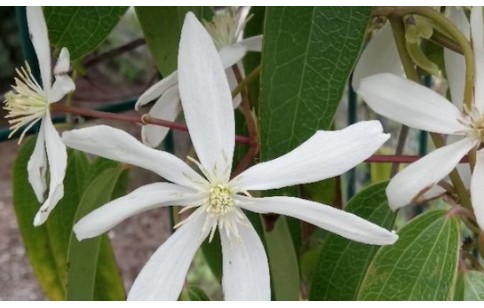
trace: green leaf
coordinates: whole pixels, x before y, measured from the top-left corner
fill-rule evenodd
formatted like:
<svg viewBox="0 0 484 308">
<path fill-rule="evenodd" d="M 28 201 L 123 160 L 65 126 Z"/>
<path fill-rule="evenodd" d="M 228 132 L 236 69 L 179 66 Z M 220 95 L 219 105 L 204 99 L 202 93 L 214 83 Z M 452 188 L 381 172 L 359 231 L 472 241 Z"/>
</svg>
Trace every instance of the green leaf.
<svg viewBox="0 0 484 308">
<path fill-rule="evenodd" d="M 261 136 L 261 160 L 266 161 L 286 153 L 293 149 L 310 137 L 319 129 L 329 129 L 335 112 L 363 43 L 366 29 L 371 17 L 371 7 L 268 7 L 266 13 L 264 31 L 264 48 L 262 57 L 261 98 L 259 109 Z"/>
<path fill-rule="evenodd" d="M 286 219 L 284 216 L 279 216 L 275 223 L 274 228 L 270 231 L 265 231 L 265 240 L 270 269 L 272 285 L 272 289 L 275 300 L 299 300 L 299 293 L 300 285 L 298 261 Z"/>
<path fill-rule="evenodd" d="M 45 7 L 44 12 L 51 42 L 59 51 L 62 47 L 66 47 L 69 51 L 71 60 L 76 60 L 95 50 L 107 37 L 119 21 L 126 11 L 128 7 L 59 7 Z"/>
<path fill-rule="evenodd" d="M 309 298 L 311 300 L 356 300 L 359 288 L 365 273 L 373 258 L 380 246 L 368 245 L 349 240 L 333 233 L 330 233 L 321 248 L 321 252 L 316 266 L 314 269 L 313 276 Z M 347 211 L 381 226 L 388 229 L 391 229 L 395 220 L 396 214 L 390 210 L 385 193 L 385 188 L 389 182 L 383 182 L 368 187 L 352 198 L 347 205 L 346 210 Z"/>
<path fill-rule="evenodd" d="M 222 260 L 221 245 L 220 236 L 218 232 L 216 232 L 211 242 L 207 240 L 204 241 L 201 246 L 204 257 L 209 267 L 220 284 L 222 280 Z"/>
<path fill-rule="evenodd" d="M 399 233 L 399 239 L 395 244 L 382 247 L 377 253 L 372 262 L 362 283 L 358 296 L 358 300 L 451 300 L 454 295 L 454 283 L 456 279 L 460 237 L 459 226 L 459 220 L 444 210 L 434 210 L 421 215 L 414 219 L 402 228 Z"/>
<path fill-rule="evenodd" d="M 199 288 L 195 286 L 191 286 L 189 285 L 188 287 L 184 288 L 180 296 L 180 300 L 185 301 L 208 301 L 210 300 L 208 296 L 206 295 L 204 291 Z"/>
<path fill-rule="evenodd" d="M 95 282 L 99 255 L 102 238 L 107 235 L 90 239 L 84 240 L 80 242 L 76 239 L 74 233 L 72 233 L 69 245 L 68 254 L 68 281 L 66 295 L 66 300 L 90 300 L 94 299 Z M 76 215 L 75 221 L 77 221 L 98 207 L 108 202 L 111 198 L 117 182 L 124 169 L 120 166 L 115 168 L 111 168 L 104 171 L 91 182 L 85 191 L 80 202 Z"/>
<path fill-rule="evenodd" d="M 476 271 L 469 271 L 463 274 L 465 288 L 464 295 L 464 300 L 469 301 L 480 301 L 484 300 L 484 273 Z"/>
<path fill-rule="evenodd" d="M 197 17 L 204 16 L 210 16 L 211 8 L 207 7 L 136 7 L 135 10 L 143 31 L 148 47 L 155 62 L 163 77 L 165 77 L 177 69 L 177 60 L 179 40 L 182 26 L 186 12 L 193 11 Z"/>
</svg>

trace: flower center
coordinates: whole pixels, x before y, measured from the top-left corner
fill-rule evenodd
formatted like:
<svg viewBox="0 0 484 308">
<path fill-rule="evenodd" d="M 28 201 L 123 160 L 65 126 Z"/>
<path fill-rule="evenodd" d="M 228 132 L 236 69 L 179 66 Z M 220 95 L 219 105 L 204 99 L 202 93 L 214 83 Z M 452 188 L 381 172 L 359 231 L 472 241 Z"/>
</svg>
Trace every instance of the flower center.
<svg viewBox="0 0 484 308">
<path fill-rule="evenodd" d="M 481 141 L 482 142 L 484 142 L 484 116 L 476 109 L 478 108 L 473 108 L 469 114 L 470 122 L 469 127 L 470 125 L 470 131 L 469 135 L 474 138 Z"/>
<path fill-rule="evenodd" d="M 232 210 L 235 204 L 233 196 L 233 192 L 229 186 L 222 184 L 218 184 L 213 186 L 209 189 L 209 195 L 207 208 L 207 212 L 214 215 L 219 216 L 223 216 Z"/>
<path fill-rule="evenodd" d="M 5 105 L 4 109 L 9 113 L 5 117 L 10 119 L 8 121 L 10 125 L 11 132 L 8 137 L 10 137 L 18 131 L 22 126 L 29 124 L 24 130 L 19 140 L 20 143 L 26 132 L 29 129 L 48 111 L 49 106 L 46 95 L 42 88 L 35 79 L 32 74 L 30 68 L 27 63 L 26 68 L 16 69 L 18 75 L 15 79 L 16 84 L 12 86 L 12 90 L 5 94 Z"/>
<path fill-rule="evenodd" d="M 211 22 L 204 21 L 204 25 L 206 29 L 211 36 L 218 51 L 224 47 L 232 45 L 237 42 L 238 31 L 239 27 L 240 17 L 240 11 L 235 8 L 230 8 L 218 11 L 217 11 L 213 18 Z"/>
</svg>

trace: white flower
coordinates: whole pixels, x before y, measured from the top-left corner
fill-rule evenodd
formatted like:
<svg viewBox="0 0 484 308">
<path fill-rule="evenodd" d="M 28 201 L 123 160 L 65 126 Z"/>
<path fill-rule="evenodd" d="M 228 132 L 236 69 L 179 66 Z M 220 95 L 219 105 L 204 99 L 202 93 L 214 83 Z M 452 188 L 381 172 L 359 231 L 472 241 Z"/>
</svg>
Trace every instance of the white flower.
<svg viewBox="0 0 484 308">
<path fill-rule="evenodd" d="M 51 55 L 47 28 L 41 7 L 26 7 L 28 26 L 32 42 L 37 55 L 42 81 L 42 86 L 34 79 L 28 63 L 25 68 L 17 69 L 18 77 L 14 79 L 16 83 L 12 90 L 5 95 L 5 105 L 4 109 L 8 111 L 6 118 L 10 118 L 9 122 L 12 131 L 10 136 L 25 126 L 18 143 L 20 143 L 28 129 L 41 120 L 40 128 L 35 147 L 27 167 L 29 181 L 39 202 L 43 203 L 34 219 L 34 225 L 38 226 L 45 222 L 52 210 L 63 196 L 64 192 L 63 182 L 65 174 L 67 159 L 66 149 L 53 125 L 49 109 L 50 104 L 57 102 L 67 94 L 75 89 L 75 85 L 67 73 L 69 66 L 69 54 L 66 48 L 62 49 L 57 63 L 54 69 L 55 81 L 52 85 L 51 78 L 52 71 L 51 62 Z M 47 163 L 49 167 L 50 176 L 49 193 L 47 198 L 44 202 L 44 194 L 47 188 L 46 179 Z"/>
<path fill-rule="evenodd" d="M 455 168 L 464 155 L 474 148 L 478 148 L 484 140 L 484 31 L 482 7 L 474 7 L 471 12 L 471 33 L 475 56 L 476 72 L 474 94 L 474 108 L 467 114 L 462 112 L 453 104 L 435 92 L 418 84 L 391 74 L 379 74 L 363 79 L 358 92 L 375 112 L 402 123 L 408 126 L 432 132 L 454 136 L 456 141 L 436 150 L 410 165 L 392 179 L 386 190 L 390 205 L 393 209 L 397 209 L 408 204 L 417 199 L 426 191 L 436 184 Z M 479 226 L 484 230 L 484 190 L 480 187 L 484 182 L 484 150 L 477 150 L 477 159 L 470 186 L 472 204 Z M 463 92 L 457 85 L 464 86 L 462 70 L 462 66 L 453 60 L 446 60 L 447 70 L 450 74 L 449 82 L 453 99 L 458 105 L 462 106 Z"/>
<path fill-rule="evenodd" d="M 240 18 L 243 10 L 231 7 L 216 12 L 211 22 L 205 22 L 205 27 L 211 35 L 212 39 L 215 44 L 224 67 L 226 70 L 227 77 L 231 89 L 234 89 L 238 84 L 237 80 L 231 67 L 240 61 L 248 51 L 255 51 L 260 52 L 262 48 L 262 35 L 256 36 L 241 40 L 240 39 L 246 23 L 247 19 Z M 152 117 L 174 122 L 181 110 L 178 86 L 178 73 L 175 71 L 152 86 L 141 95 L 136 103 L 135 108 L 137 111 L 142 106 L 156 99 L 156 101 L 148 113 Z M 170 128 L 149 124 L 145 124 L 141 130 L 141 135 L 143 143 L 152 147 L 156 147 L 162 142 Z M 241 100 L 240 94 L 233 99 L 234 108 L 239 107 Z M 243 69 L 239 66 L 242 73 Z"/>
<path fill-rule="evenodd" d="M 292 197 L 275 197 L 253 198 L 247 191 L 274 189 L 297 184 L 313 182 L 341 174 L 371 155 L 389 136 L 383 133 L 379 121 L 362 122 L 339 131 L 319 131 L 300 146 L 289 153 L 273 160 L 255 165 L 230 180 L 235 138 L 235 125 L 230 91 L 223 67 L 208 34 L 193 14 L 188 13 L 182 30 L 178 61 L 180 93 L 187 125 L 200 163 L 195 161 L 203 176 L 196 172 L 181 160 L 171 154 L 153 149 L 141 143 L 125 132 L 105 126 L 100 126 L 70 131 L 63 134 L 63 140 L 68 146 L 108 158 L 150 169 L 172 183 L 156 183 L 144 186 L 123 197 L 113 201 L 94 211 L 75 224 L 74 230 L 79 240 L 100 235 L 132 215 L 161 206 L 178 205 L 184 207 L 183 211 L 191 208 L 195 209 L 170 238 L 154 253 L 137 278 L 128 296 L 129 300 L 176 300 L 182 290 L 185 277 L 195 253 L 202 242 L 219 228 L 223 253 L 223 286 L 226 300 L 270 300 L 269 270 L 264 248 L 260 239 L 242 209 L 260 213 L 275 213 L 295 217 L 348 238 L 366 243 L 383 245 L 395 243 L 397 235 L 352 214 L 315 202 Z"/>
</svg>

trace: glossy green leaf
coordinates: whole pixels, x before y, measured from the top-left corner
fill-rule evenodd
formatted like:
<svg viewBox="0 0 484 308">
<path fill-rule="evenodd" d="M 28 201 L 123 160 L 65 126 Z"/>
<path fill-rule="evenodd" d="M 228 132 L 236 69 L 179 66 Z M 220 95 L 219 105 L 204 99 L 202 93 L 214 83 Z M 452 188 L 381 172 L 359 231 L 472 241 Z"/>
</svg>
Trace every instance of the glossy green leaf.
<svg viewBox="0 0 484 308">
<path fill-rule="evenodd" d="M 287 222 L 285 216 L 279 216 L 275 223 L 274 228 L 270 231 L 265 231 L 265 240 L 270 269 L 271 280 L 272 284 L 272 290 L 275 300 L 298 300 L 299 298 L 300 280 L 297 255 L 296 254 Z"/>
<path fill-rule="evenodd" d="M 94 299 L 95 284 L 98 261 L 102 238 L 107 235 L 85 240 L 80 242 L 76 239 L 74 233 L 72 233 L 69 245 L 68 254 L 68 280 L 66 294 L 66 300 L 90 300 Z M 115 168 L 111 168 L 104 171 L 92 181 L 84 192 L 77 211 L 75 221 L 79 221 L 78 220 L 98 207 L 108 202 L 111 198 L 117 182 L 124 169 L 120 166 Z"/>
<path fill-rule="evenodd" d="M 450 215 L 445 210 L 434 210 L 421 215 L 411 221 L 400 230 L 399 239 L 395 244 L 382 247 L 377 253 L 369 267 L 360 289 L 358 296 L 358 300 L 451 300 L 454 296 L 454 283 L 456 279 L 460 236 L 458 218 Z"/>
<path fill-rule="evenodd" d="M 484 273 L 476 271 L 469 271 L 462 274 L 464 279 L 464 287 L 465 289 L 464 294 L 464 300 L 469 301 L 480 301 L 484 300 Z"/>
<path fill-rule="evenodd" d="M 309 299 L 312 300 L 356 300 L 359 288 L 369 265 L 379 248 L 378 246 L 364 244 L 349 240 L 335 234 L 330 233 L 322 246 L 318 262 L 314 269 Z M 358 216 L 377 224 L 387 229 L 391 229 L 395 220 L 396 214 L 390 210 L 385 193 L 385 188 L 389 182 L 383 182 L 368 187 L 352 198 L 346 207 L 346 211 L 353 213 Z"/>
<path fill-rule="evenodd" d="M 347 82 L 363 43 L 366 29 L 371 17 L 371 7 L 268 7 L 266 13 L 264 31 L 264 42 L 262 59 L 261 100 L 259 111 L 261 134 L 261 160 L 265 161 L 277 157 L 290 151 L 314 134 L 316 130 L 330 128 L 336 108 L 340 101 Z"/>
<path fill-rule="evenodd" d="M 50 41 L 59 50 L 63 47 L 67 47 L 70 53 L 71 60 L 76 60 L 95 50 L 107 37 L 119 21 L 126 11 L 128 7 L 61 7 L 57 6 L 55 7 L 45 7 L 44 12 L 48 28 Z"/>
<path fill-rule="evenodd" d="M 458 272 L 457 278 L 454 287 L 454 295 L 453 300 L 456 301 L 463 301 L 465 296 L 465 286 L 464 277 L 462 272 Z"/>
</svg>

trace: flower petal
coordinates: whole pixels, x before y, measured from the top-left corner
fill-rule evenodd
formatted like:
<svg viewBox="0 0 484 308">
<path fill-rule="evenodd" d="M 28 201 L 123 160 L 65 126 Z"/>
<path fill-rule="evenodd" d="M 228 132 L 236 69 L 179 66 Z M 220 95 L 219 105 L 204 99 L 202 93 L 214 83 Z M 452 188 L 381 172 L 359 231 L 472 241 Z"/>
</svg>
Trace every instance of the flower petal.
<svg viewBox="0 0 484 308">
<path fill-rule="evenodd" d="M 69 70 L 70 64 L 70 56 L 69 52 L 67 48 L 63 47 L 61 50 L 60 54 L 54 69 L 54 75 L 60 75 L 67 74 Z"/>
<path fill-rule="evenodd" d="M 158 98 L 170 88 L 178 83 L 178 73 L 179 72 L 175 71 L 153 85 L 140 96 L 137 101 L 135 105 L 135 109 L 138 110 L 142 106 Z"/>
<path fill-rule="evenodd" d="M 269 267 L 264 247 L 257 233 L 251 223 L 239 225 L 238 230 L 240 238 L 240 242 L 235 242 L 230 240 L 225 232 L 220 232 L 223 256 L 223 275 L 222 282 L 224 291 L 225 299 L 234 301 L 243 300 L 262 300 L 269 301 L 271 298 Z"/>
<path fill-rule="evenodd" d="M 48 93 L 48 102 L 50 103 L 54 103 L 60 101 L 65 95 L 74 91 L 75 89 L 75 85 L 73 81 L 70 76 L 63 74 L 65 75 L 56 75 L 55 77 L 55 81 L 52 87 Z"/>
<path fill-rule="evenodd" d="M 44 201 L 44 194 L 47 188 L 46 180 L 47 160 L 45 149 L 45 119 L 42 119 L 34 150 L 29 160 L 27 165 L 28 179 L 40 204 Z"/>
<path fill-rule="evenodd" d="M 153 183 L 141 187 L 137 189 L 125 196 L 114 200 L 93 211 L 76 223 L 73 228 L 78 240 L 95 237 L 109 230 L 127 218 L 148 210 L 165 206 L 182 206 L 196 204 L 202 202 L 204 196 L 200 193 L 178 185 L 169 183 Z"/>
<path fill-rule="evenodd" d="M 60 137 L 53 124 L 48 112 L 42 122 L 45 127 L 45 147 L 49 165 L 50 182 L 49 187 L 49 193 L 47 198 L 43 205 L 40 208 L 34 219 L 34 225 L 38 226 L 44 223 L 47 219 L 50 213 L 64 195 L 64 187 L 63 183 L 67 166 L 67 154 L 65 145 L 62 142 Z"/>
<path fill-rule="evenodd" d="M 452 101 L 460 110 L 462 108 L 465 79 L 465 59 L 463 55 L 455 52 L 447 48 L 444 48 L 444 60 L 446 69 L 446 73 L 451 95 Z M 445 8 L 449 18 L 462 32 L 469 40 L 470 34 L 470 25 L 462 8 L 449 6 Z"/>
<path fill-rule="evenodd" d="M 228 181 L 232 162 L 235 138 L 235 125 L 231 94 L 225 73 L 211 38 L 204 28 L 192 13 L 187 13 L 181 35 L 180 46 L 178 60 L 179 86 L 183 109 L 189 131 L 195 150 L 202 165 L 214 180 Z"/>
<path fill-rule="evenodd" d="M 349 239 L 367 244 L 382 245 L 392 244 L 399 238 L 396 234 L 353 214 L 320 203 L 293 197 L 276 197 L 254 198 L 237 195 L 236 199 L 240 202 L 239 206 L 247 210 L 259 213 L 273 213 L 285 215 L 305 221 L 324 229 Z"/>
<path fill-rule="evenodd" d="M 238 82 L 232 67 L 230 67 L 225 70 L 230 89 L 233 91 L 238 85 Z M 238 107 L 241 104 L 242 100 L 241 95 L 239 92 L 233 99 L 233 103 L 232 101 L 233 107 L 234 109 Z M 239 70 L 244 77 L 244 72 L 243 68 L 239 63 L 235 64 L 239 67 Z"/>
<path fill-rule="evenodd" d="M 245 55 L 247 51 L 247 47 L 246 47 L 242 45 L 232 45 L 230 46 L 226 46 L 221 49 L 218 53 L 223 66 L 226 69 L 230 67 L 241 60 Z"/>
<path fill-rule="evenodd" d="M 124 131 L 103 125 L 97 126 L 63 132 L 62 139 L 67 146 L 103 157 L 122 162 L 138 166 L 156 173 L 167 180 L 186 187 L 198 187 L 203 186 L 206 182 L 199 174 L 195 172 L 184 162 L 175 156 L 166 152 L 155 150 L 144 145 Z"/>
<path fill-rule="evenodd" d="M 153 254 L 136 279 L 128 295 L 128 300 L 177 300 L 182 289 L 187 273 L 196 251 L 207 236 L 209 230 L 203 230 L 203 226 L 206 215 L 195 212 L 191 215 L 197 215 L 185 223 Z"/>
<path fill-rule="evenodd" d="M 400 172 L 392 179 L 387 187 L 386 192 L 390 207 L 395 210 L 404 206 L 410 203 L 420 195 L 430 188 L 452 171 L 457 165 L 461 159 L 471 148 L 475 146 L 475 142 L 467 138 L 465 138 L 454 143 L 435 150 L 424 157 L 406 167 L 403 171 Z"/>
<path fill-rule="evenodd" d="M 273 189 L 298 184 L 308 183 L 339 175 L 354 167 L 359 163 L 370 156 L 389 138 L 389 134 L 383 134 L 381 125 L 379 121 L 362 121 L 338 131 L 319 131 L 298 147 L 290 152 L 276 159 L 258 164 L 251 167 L 232 180 L 230 185 L 245 190 L 256 190 Z"/>
<path fill-rule="evenodd" d="M 477 152 L 476 159 L 476 163 L 474 169 L 471 180 L 471 184 L 470 188 L 472 205 L 477 222 L 481 230 L 484 230 L 484 188 L 483 190 L 484 182 L 484 150 L 482 149 Z"/>
<path fill-rule="evenodd" d="M 355 91 L 358 90 L 362 78 L 381 73 L 391 73 L 401 77 L 405 76 L 400 59 L 393 35 L 393 33 L 389 22 L 387 22 L 380 31 L 376 32 L 368 44 L 363 51 L 358 61 L 353 73 L 352 86 Z"/>
<path fill-rule="evenodd" d="M 179 91 L 177 85 L 170 88 L 158 99 L 149 112 L 149 115 L 155 118 L 161 119 L 174 122 L 181 110 Z M 170 128 L 157 125 L 148 124 L 141 127 L 141 136 L 144 144 L 154 148 L 159 146 L 166 136 L 170 129 Z"/>
<path fill-rule="evenodd" d="M 47 28 L 43 12 L 41 7 L 37 7 L 27 6 L 26 11 L 28 26 L 31 40 L 36 53 L 44 91 L 49 91 L 51 84 L 51 54 Z"/>
<path fill-rule="evenodd" d="M 483 11 L 481 6 L 474 6 L 471 11 L 471 25 L 472 45 L 474 50 L 475 64 L 475 85 L 474 89 L 475 97 L 475 104 L 483 114 L 484 112 L 484 30 Z"/>
<path fill-rule="evenodd" d="M 246 38 L 240 41 L 238 44 L 245 46 L 247 49 L 247 51 L 261 52 L 262 50 L 263 39 L 263 35 L 258 35 L 252 37 Z"/>
<path fill-rule="evenodd" d="M 411 127 L 437 133 L 450 134 L 463 131 L 468 129 L 458 121 L 462 118 L 461 112 L 451 103 L 435 92 L 427 88 L 416 83 L 392 74 L 385 73 L 375 75 L 362 79 L 358 92 L 364 99 L 369 106 L 377 113 Z"/>
</svg>

